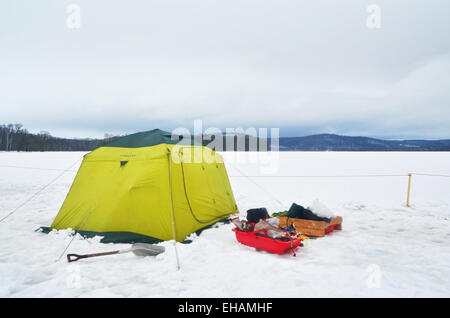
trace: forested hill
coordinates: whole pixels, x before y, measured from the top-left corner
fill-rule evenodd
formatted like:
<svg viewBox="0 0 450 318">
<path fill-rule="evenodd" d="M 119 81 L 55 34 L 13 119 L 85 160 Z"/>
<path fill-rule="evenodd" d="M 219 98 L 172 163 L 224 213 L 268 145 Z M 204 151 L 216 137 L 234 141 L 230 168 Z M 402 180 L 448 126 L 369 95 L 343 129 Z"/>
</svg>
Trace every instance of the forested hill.
<svg viewBox="0 0 450 318">
<path fill-rule="evenodd" d="M 302 137 L 292 137 L 280 138 L 279 145 L 281 151 L 450 151 L 450 139 L 434 140 L 386 140 L 366 137 L 348 136 L 344 136 L 332 134 L 320 134 Z"/>
<path fill-rule="evenodd" d="M 319 134 L 310 136 L 298 137 L 281 137 L 279 140 L 279 150 L 282 151 L 450 151 L 450 139 L 436 140 L 387 140 L 364 137 L 359 137 L 345 136 L 330 134 Z M 116 136 L 105 134 L 105 138 L 101 139 L 74 139 L 53 137 L 47 132 L 43 131 L 37 134 L 30 133 L 19 124 L 9 124 L 7 125 L 0 125 L 0 151 L 90 151 L 102 146 L 122 136 Z M 223 143 L 224 148 L 227 144 L 225 139 L 230 137 L 234 139 L 234 145 L 233 149 L 225 149 L 225 151 L 248 151 L 249 147 L 255 150 L 254 144 L 259 149 L 263 151 L 268 147 L 270 150 L 270 140 L 263 143 L 257 138 L 250 136 L 239 135 L 244 138 L 245 142 L 239 141 L 237 136 L 223 136 Z M 207 147 L 213 138 L 205 138 L 203 144 Z"/>
</svg>

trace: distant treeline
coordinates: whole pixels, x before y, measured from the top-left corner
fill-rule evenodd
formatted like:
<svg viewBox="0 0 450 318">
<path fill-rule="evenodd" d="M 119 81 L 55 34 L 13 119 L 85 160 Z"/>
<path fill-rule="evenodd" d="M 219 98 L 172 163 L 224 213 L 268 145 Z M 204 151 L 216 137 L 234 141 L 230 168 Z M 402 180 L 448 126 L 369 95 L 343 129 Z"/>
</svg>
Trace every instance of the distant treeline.
<svg viewBox="0 0 450 318">
<path fill-rule="evenodd" d="M 92 139 L 88 138 L 82 139 L 74 139 L 54 137 L 48 131 L 42 131 L 36 134 L 31 133 L 24 129 L 22 124 L 8 124 L 4 125 L 0 125 L 0 151 L 91 151 L 123 136 L 117 136 L 106 133 L 104 139 Z M 248 151 L 249 149 L 256 149 L 249 146 L 253 144 L 259 149 L 259 141 L 256 137 L 241 136 L 245 138 L 239 140 L 236 136 L 228 137 L 223 136 L 223 151 Z M 201 141 L 206 146 L 216 138 L 209 136 Z M 227 139 L 232 138 L 232 149 L 227 149 Z M 186 138 L 195 138 L 192 136 Z"/>
<path fill-rule="evenodd" d="M 42 131 L 37 134 L 33 134 L 24 129 L 22 124 L 15 123 L 17 124 L 10 124 L 0 125 L 0 151 L 89 151 L 102 146 L 118 137 L 106 134 L 104 139 L 73 139 L 53 137 L 48 131 Z"/>
<path fill-rule="evenodd" d="M 364 137 L 343 136 L 331 134 L 319 134 L 302 137 L 282 137 L 278 139 L 279 151 L 450 151 L 450 139 L 436 140 L 386 140 Z M 107 133 L 103 139 L 73 139 L 53 137 L 49 132 L 43 131 L 37 134 L 30 133 L 20 124 L 0 125 L 0 151 L 90 151 L 102 146 L 122 136 L 115 136 Z M 273 149 L 271 140 L 263 139 L 247 135 L 232 135 L 222 136 L 223 140 L 219 143 L 214 143 L 216 136 L 203 135 L 202 142 L 204 146 L 208 146 L 219 151 L 269 151 Z M 193 136 L 183 138 L 194 138 Z"/>
</svg>

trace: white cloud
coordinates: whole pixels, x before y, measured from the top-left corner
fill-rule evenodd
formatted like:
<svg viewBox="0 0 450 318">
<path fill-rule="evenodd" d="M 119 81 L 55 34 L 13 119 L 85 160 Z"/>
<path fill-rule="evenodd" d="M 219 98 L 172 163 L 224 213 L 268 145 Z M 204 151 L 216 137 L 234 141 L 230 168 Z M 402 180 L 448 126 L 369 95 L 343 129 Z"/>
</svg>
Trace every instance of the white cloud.
<svg viewBox="0 0 450 318">
<path fill-rule="evenodd" d="M 27 127 L 37 130 L 46 129 L 55 134 L 60 132 L 68 136 L 109 132 L 121 133 L 158 127 L 169 129 L 182 125 L 191 127 L 194 119 L 203 119 L 206 125 L 224 127 L 249 126 L 280 127 L 281 135 L 328 132 L 383 136 L 426 137 L 449 137 L 449 82 L 450 22 L 445 15 L 447 3 L 411 1 L 378 1 L 382 11 L 383 26 L 378 30 L 368 30 L 365 24 L 367 4 L 356 1 L 344 3 L 326 0 L 303 3 L 298 1 L 264 1 L 248 0 L 237 3 L 196 0 L 134 1 L 133 6 L 119 1 L 77 1 L 81 8 L 82 28 L 70 31 L 65 25 L 65 3 L 46 0 L 32 6 L 14 2 L 2 3 L 0 20 L 4 26 L 0 31 L 1 48 L 0 53 L 0 122 L 22 122 Z"/>
</svg>

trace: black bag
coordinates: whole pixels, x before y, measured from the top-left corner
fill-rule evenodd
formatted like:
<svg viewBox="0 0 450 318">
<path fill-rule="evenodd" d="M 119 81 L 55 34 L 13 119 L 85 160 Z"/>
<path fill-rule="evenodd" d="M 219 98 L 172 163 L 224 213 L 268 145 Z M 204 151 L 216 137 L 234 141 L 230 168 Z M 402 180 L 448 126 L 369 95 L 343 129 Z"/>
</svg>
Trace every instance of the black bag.
<svg viewBox="0 0 450 318">
<path fill-rule="evenodd" d="M 253 208 L 255 209 L 251 209 L 247 210 L 247 221 L 251 223 L 257 223 L 261 219 L 269 218 L 269 216 L 268 212 L 266 208 Z"/>
<path fill-rule="evenodd" d="M 329 223 L 332 219 L 318 216 L 308 209 L 306 209 L 302 206 L 295 203 L 293 203 L 290 208 L 287 214 L 285 215 L 289 218 L 293 218 L 310 220 L 317 221 L 324 221 Z"/>
</svg>

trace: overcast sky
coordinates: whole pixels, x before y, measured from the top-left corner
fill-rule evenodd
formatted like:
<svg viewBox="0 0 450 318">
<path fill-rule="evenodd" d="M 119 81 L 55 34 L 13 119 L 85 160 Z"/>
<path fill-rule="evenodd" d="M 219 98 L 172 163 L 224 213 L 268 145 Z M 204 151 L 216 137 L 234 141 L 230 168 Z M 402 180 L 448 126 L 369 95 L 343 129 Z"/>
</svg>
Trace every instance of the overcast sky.
<svg viewBox="0 0 450 318">
<path fill-rule="evenodd" d="M 390 138 L 450 138 L 450 1 L 378 0 L 309 0 L 159 0 L 132 1 L 92 0 L 42 0 L 38 1 L 2 0 L 0 4 L 0 123 L 19 122 L 34 133 L 44 129 L 56 136 L 75 137 L 103 137 L 104 133 L 127 133 L 158 128 L 169 130 L 181 126 L 193 129 L 194 119 L 202 119 L 204 127 L 280 127 L 280 136 L 298 136 L 316 133 L 332 133 Z M 71 2 L 81 7 L 81 28 L 68 29 L 66 8 Z M 367 28 L 367 6 L 376 3 L 381 10 L 381 29 Z"/>
</svg>

